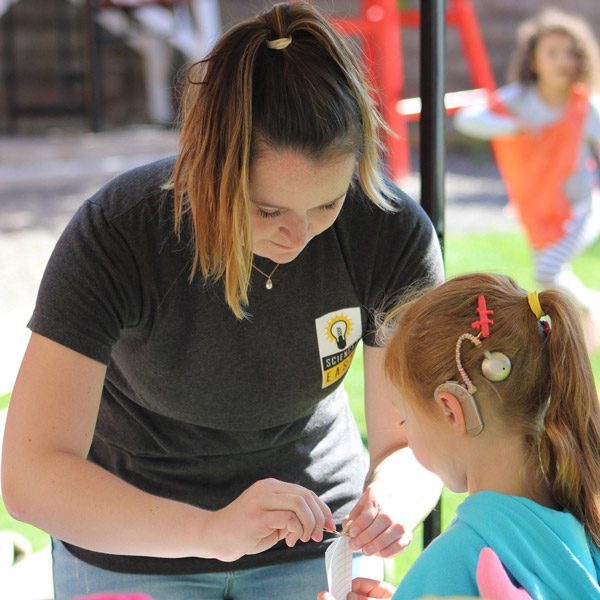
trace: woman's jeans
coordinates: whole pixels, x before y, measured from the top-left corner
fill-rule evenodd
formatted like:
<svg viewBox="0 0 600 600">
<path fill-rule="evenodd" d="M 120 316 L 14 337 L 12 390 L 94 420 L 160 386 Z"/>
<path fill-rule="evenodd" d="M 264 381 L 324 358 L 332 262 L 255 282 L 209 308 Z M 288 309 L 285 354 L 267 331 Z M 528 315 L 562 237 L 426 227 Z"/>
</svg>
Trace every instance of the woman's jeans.
<svg viewBox="0 0 600 600">
<path fill-rule="evenodd" d="M 327 589 L 324 558 L 318 558 L 278 564 L 271 566 L 243 570 L 185 575 L 144 575 L 119 573 L 95 567 L 74 557 L 59 540 L 52 539 L 53 572 L 55 600 L 67 600 L 99 592 L 126 593 L 145 593 L 155 600 L 315 600 L 319 591 Z M 355 554 L 353 560 L 353 575 L 383 579 L 383 559 Z"/>
</svg>

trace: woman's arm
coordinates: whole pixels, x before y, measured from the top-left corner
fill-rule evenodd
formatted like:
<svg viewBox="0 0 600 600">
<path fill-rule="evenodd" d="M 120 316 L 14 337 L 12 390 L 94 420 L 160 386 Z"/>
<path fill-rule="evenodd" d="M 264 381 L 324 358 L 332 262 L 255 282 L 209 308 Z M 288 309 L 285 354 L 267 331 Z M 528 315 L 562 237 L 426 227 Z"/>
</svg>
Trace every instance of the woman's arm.
<svg viewBox="0 0 600 600">
<path fill-rule="evenodd" d="M 383 365 L 385 349 L 364 345 L 365 400 L 367 431 L 371 464 L 363 495 L 349 516 L 349 532 L 354 539 L 350 546 L 356 549 L 360 548 L 366 553 L 388 557 L 400 552 L 410 541 L 413 529 L 426 517 L 436 504 L 441 490 L 441 483 L 437 477 L 419 465 L 407 445 L 406 435 L 398 413 L 392 404 L 393 390 L 384 373 Z"/>
<path fill-rule="evenodd" d="M 321 541 L 323 527 L 333 528 L 330 510 L 313 493 L 299 486 L 273 480 L 260 481 L 249 488 L 237 499 L 220 511 L 211 512 L 144 492 L 86 460 L 94 432 L 106 369 L 104 365 L 35 333 L 31 337 L 11 398 L 4 437 L 2 469 L 3 498 L 8 511 L 17 519 L 28 522 L 67 542 L 99 552 L 172 558 L 191 556 L 234 560 L 243 555 L 263 551 L 285 537 L 290 545 L 298 539 Z"/>
</svg>

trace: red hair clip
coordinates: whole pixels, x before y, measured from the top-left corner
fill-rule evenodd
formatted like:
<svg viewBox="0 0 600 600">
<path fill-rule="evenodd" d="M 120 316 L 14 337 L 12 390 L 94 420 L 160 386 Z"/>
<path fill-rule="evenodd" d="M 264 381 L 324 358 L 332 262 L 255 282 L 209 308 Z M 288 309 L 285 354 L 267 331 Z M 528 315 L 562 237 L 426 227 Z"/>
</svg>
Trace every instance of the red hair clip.
<svg viewBox="0 0 600 600">
<path fill-rule="evenodd" d="M 486 301 L 484 295 L 478 295 L 478 301 L 477 312 L 479 315 L 479 320 L 472 322 L 472 327 L 476 329 L 480 330 L 480 337 L 489 337 L 490 333 L 489 326 L 495 322 L 488 317 L 493 315 L 494 311 L 487 308 Z"/>
</svg>

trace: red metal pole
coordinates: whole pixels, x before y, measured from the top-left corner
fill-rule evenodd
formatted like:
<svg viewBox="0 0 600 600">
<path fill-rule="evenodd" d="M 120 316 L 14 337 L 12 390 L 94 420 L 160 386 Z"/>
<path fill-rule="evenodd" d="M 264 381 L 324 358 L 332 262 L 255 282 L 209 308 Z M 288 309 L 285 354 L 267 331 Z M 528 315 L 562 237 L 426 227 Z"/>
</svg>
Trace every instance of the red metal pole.
<svg viewBox="0 0 600 600">
<path fill-rule="evenodd" d="M 363 0 L 363 13 L 367 21 L 373 24 L 374 33 L 371 42 L 377 61 L 376 67 L 380 110 L 385 121 L 393 133 L 384 135 L 387 148 L 387 163 L 390 176 L 395 179 L 405 176 L 410 172 L 410 160 L 408 140 L 408 131 L 406 119 L 396 109 L 396 102 L 402 95 L 404 76 L 399 12 L 396 5 L 396 0 Z"/>
<path fill-rule="evenodd" d="M 470 0 L 451 0 L 451 8 L 447 16 L 448 23 L 457 26 L 472 79 L 476 86 L 491 91 L 496 88 L 496 81 L 488 59 L 486 48 L 479 27 L 475 11 Z"/>
</svg>

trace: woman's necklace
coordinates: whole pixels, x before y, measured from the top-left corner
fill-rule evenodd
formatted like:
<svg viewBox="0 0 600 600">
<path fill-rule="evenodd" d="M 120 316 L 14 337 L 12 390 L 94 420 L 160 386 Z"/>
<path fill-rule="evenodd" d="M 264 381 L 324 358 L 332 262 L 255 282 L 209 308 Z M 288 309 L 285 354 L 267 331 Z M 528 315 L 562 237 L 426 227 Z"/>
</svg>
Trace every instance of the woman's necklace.
<svg viewBox="0 0 600 600">
<path fill-rule="evenodd" d="M 272 270 L 270 274 L 268 274 L 263 271 L 256 266 L 257 265 L 251 264 L 254 269 L 265 277 L 266 277 L 265 288 L 270 291 L 273 287 L 272 277 L 280 265 L 281 264 L 276 264 L 275 268 Z"/>
</svg>

